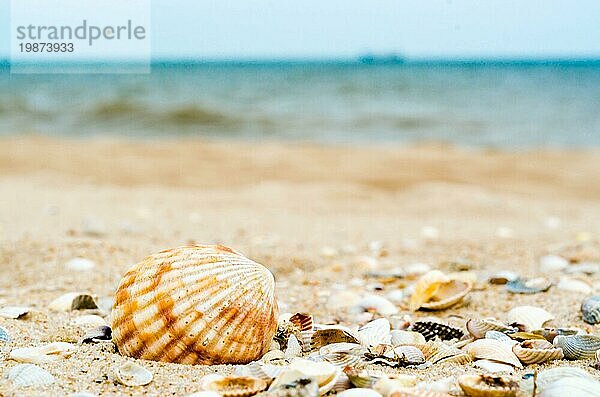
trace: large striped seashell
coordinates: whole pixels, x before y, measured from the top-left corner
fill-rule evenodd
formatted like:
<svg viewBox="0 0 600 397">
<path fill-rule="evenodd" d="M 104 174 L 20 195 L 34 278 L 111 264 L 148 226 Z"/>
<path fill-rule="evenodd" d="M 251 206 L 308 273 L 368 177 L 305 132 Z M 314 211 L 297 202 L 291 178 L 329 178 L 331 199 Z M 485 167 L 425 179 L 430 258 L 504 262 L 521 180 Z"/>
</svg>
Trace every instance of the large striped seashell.
<svg viewBox="0 0 600 397">
<path fill-rule="evenodd" d="M 542 363 L 547 361 L 560 359 L 564 358 L 562 349 L 556 348 L 549 342 L 546 340 L 535 339 L 537 340 L 527 340 L 515 345 L 512 349 L 514 354 L 518 357 L 520 361 L 526 364 Z"/>
<path fill-rule="evenodd" d="M 519 368 L 523 368 L 522 364 L 512 351 L 510 346 L 496 340 L 490 339 L 479 339 L 465 346 L 464 350 L 474 358 L 481 359 L 487 359 L 509 364 Z"/>
<path fill-rule="evenodd" d="M 597 296 L 592 296 L 586 299 L 582 303 L 581 308 L 583 319 L 586 322 L 590 324 L 596 324 L 600 323 L 600 295 L 595 295 Z"/>
<path fill-rule="evenodd" d="M 113 339 L 122 355 L 158 361 L 195 364 L 246 363 L 258 359 L 267 352 L 277 327 L 278 308 L 274 295 L 274 279 L 272 274 L 263 266 L 226 247 L 218 245 L 196 245 L 167 250 L 148 257 L 130 269 L 122 279 L 117 291 L 112 316 Z"/>
<path fill-rule="evenodd" d="M 458 377 L 458 384 L 466 395 L 470 397 L 515 397 L 519 391 L 519 386 L 517 382 L 512 379 L 507 377 L 478 374 L 466 374 Z"/>
<path fill-rule="evenodd" d="M 600 349 L 600 337 L 593 335 L 582 335 L 564 336 L 560 335 L 555 337 L 553 342 L 554 346 L 562 349 L 566 359 L 574 360 L 591 359 L 595 357 L 596 351 Z"/>
<path fill-rule="evenodd" d="M 495 319 L 469 319 L 466 324 L 466 327 L 468 331 L 473 337 L 477 339 L 485 337 L 488 331 L 509 332 L 513 332 L 515 329 Z"/>
<path fill-rule="evenodd" d="M 507 320 L 509 324 L 521 324 L 525 326 L 528 331 L 540 329 L 544 327 L 544 324 L 555 318 L 552 314 L 541 308 L 532 306 L 521 306 L 511 309 L 507 314 Z"/>
</svg>

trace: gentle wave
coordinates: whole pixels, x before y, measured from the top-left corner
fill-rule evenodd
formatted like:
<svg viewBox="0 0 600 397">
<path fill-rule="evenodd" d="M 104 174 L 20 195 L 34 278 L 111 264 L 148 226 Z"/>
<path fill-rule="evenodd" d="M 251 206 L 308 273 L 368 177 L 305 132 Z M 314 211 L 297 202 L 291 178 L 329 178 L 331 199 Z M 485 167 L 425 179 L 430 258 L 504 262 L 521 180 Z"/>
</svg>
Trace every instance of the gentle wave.
<svg viewBox="0 0 600 397">
<path fill-rule="evenodd" d="M 264 66 L 256 65 L 175 67 L 167 65 L 155 68 L 150 75 L 119 76 L 53 75 L 10 76 L 0 73 L 0 134 L 35 133 L 80 135 L 102 133 L 133 136 L 166 135 L 232 136 L 336 142 L 407 141 L 438 140 L 472 145 L 517 147 L 548 145 L 586 146 L 600 144 L 600 66 L 567 66 L 479 65 L 380 66 L 300 65 Z"/>
</svg>

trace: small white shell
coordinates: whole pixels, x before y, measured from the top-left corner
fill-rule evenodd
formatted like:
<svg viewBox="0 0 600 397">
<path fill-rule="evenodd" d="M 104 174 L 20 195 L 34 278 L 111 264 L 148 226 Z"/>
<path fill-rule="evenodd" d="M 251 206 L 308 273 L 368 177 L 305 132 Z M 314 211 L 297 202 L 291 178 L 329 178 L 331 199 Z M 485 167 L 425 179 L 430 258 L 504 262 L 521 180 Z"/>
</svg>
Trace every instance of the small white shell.
<svg viewBox="0 0 600 397">
<path fill-rule="evenodd" d="M 376 346 L 382 344 L 389 345 L 391 342 L 391 325 L 388 319 L 380 318 L 366 324 L 358 330 L 358 336 L 362 345 L 367 347 L 372 346 Z"/>
<path fill-rule="evenodd" d="M 141 386 L 149 384 L 153 379 L 152 373 L 143 367 L 135 363 L 131 362 L 127 362 L 115 369 L 114 374 L 114 380 L 126 386 Z"/>
<path fill-rule="evenodd" d="M 575 293 L 579 293 L 588 295 L 592 293 L 592 287 L 587 283 L 581 280 L 573 278 L 562 277 L 557 284 L 558 289 L 566 291 Z"/>
<path fill-rule="evenodd" d="M 65 263 L 65 267 L 70 270 L 79 271 L 83 272 L 92 270 L 95 266 L 94 262 L 88 259 L 77 257 L 79 258 L 74 258 Z"/>
<path fill-rule="evenodd" d="M 18 319 L 26 315 L 30 312 L 31 308 L 27 307 L 19 306 L 5 306 L 7 307 L 0 308 L 0 317 L 12 319 Z"/>
<path fill-rule="evenodd" d="M 532 306 L 520 306 L 512 309 L 508 312 L 507 317 L 508 323 L 512 324 L 513 323 L 523 324 L 529 331 L 543 328 L 545 323 L 556 318 L 552 314 L 541 308 Z"/>
<path fill-rule="evenodd" d="M 7 377 L 15 386 L 19 387 L 42 386 L 49 385 L 55 382 L 54 376 L 45 370 L 34 364 L 20 364 L 10 368 L 7 372 Z"/>
<path fill-rule="evenodd" d="M 49 362 L 69 357 L 74 353 L 77 348 L 76 345 L 64 342 L 54 342 L 46 345 L 35 347 L 15 348 L 10 353 L 10 358 L 16 361 L 26 363 L 36 363 L 36 364 Z"/>
<path fill-rule="evenodd" d="M 568 267 L 569 263 L 565 258 L 555 255 L 547 255 L 539 258 L 539 266 L 540 272 L 546 274 L 550 272 L 556 272 L 561 271 Z"/>
<path fill-rule="evenodd" d="M 97 315 L 82 315 L 84 316 L 75 317 L 71 322 L 72 324 L 82 326 L 98 327 L 101 326 L 108 326 L 107 322 L 104 318 Z"/>
<path fill-rule="evenodd" d="M 387 299 L 381 296 L 375 295 L 368 295 L 359 301 L 356 305 L 356 309 L 360 311 L 374 311 L 384 316 L 389 316 L 398 313 L 398 308 L 391 302 Z"/>
<path fill-rule="evenodd" d="M 500 374 L 504 373 L 509 374 L 514 374 L 514 367 L 510 365 L 497 362 L 485 359 L 480 359 L 482 360 L 477 360 L 473 362 L 473 366 L 481 369 L 489 373 L 496 374 Z"/>
<path fill-rule="evenodd" d="M 354 388 L 352 389 L 348 389 L 336 395 L 339 397 L 382 397 L 382 395 L 374 390 L 373 389 L 361 388 Z"/>
</svg>

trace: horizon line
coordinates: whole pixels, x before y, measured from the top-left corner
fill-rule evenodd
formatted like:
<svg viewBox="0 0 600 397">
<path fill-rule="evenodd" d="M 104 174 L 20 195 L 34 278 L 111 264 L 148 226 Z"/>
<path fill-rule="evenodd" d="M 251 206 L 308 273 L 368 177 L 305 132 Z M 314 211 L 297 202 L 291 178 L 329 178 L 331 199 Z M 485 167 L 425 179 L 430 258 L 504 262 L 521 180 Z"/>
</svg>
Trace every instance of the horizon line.
<svg viewBox="0 0 600 397">
<path fill-rule="evenodd" d="M 577 57 L 565 56 L 531 57 L 445 57 L 409 58 L 394 54 L 386 55 L 377 55 L 367 54 L 362 56 L 352 57 L 251 57 L 230 58 L 172 57 L 168 56 L 151 58 L 149 65 L 209 64 L 335 64 L 364 65 L 407 65 L 430 64 L 541 64 L 583 64 L 600 63 L 600 56 Z M 81 59 L 77 60 L 43 61 L 20 63 L 16 63 L 20 65 L 26 64 L 31 65 L 39 64 L 74 65 L 89 64 L 104 65 L 127 64 L 136 65 L 148 63 L 146 61 L 131 59 L 92 60 L 88 59 Z M 12 62 L 10 58 L 0 57 L 0 66 L 10 66 Z"/>
</svg>

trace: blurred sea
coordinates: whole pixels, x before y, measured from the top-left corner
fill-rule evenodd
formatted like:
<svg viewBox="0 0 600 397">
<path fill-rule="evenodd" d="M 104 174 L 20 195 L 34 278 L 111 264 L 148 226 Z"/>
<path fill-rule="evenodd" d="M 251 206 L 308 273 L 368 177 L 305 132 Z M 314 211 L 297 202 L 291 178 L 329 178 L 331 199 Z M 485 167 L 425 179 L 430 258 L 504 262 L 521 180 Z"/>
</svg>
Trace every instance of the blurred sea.
<svg viewBox="0 0 600 397">
<path fill-rule="evenodd" d="M 402 63 L 394 64 L 332 63 L 243 63 L 155 64 L 148 75 L 92 75 L 74 74 L 52 75 L 11 75 L 7 66 L 0 70 L 0 135 L 31 133 L 72 136 L 107 134 L 132 137 L 199 136 L 256 140 L 268 139 L 346 143 L 367 143 L 437 141 L 476 146 L 522 148 L 537 146 L 600 146 L 600 63 L 445 63 Z"/>
</svg>

